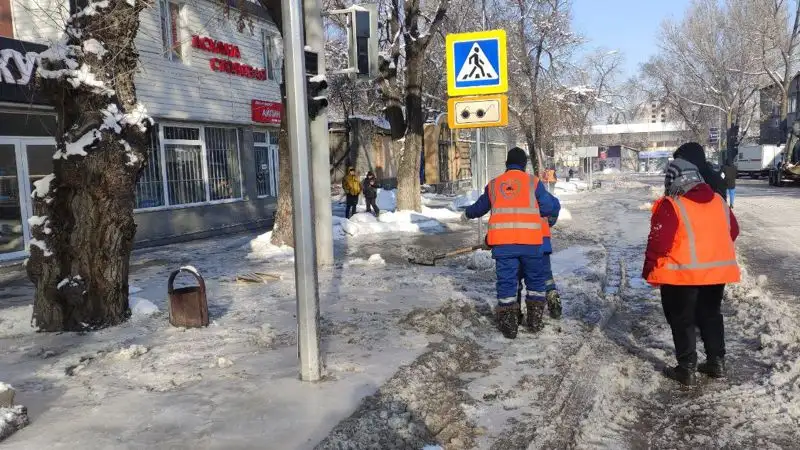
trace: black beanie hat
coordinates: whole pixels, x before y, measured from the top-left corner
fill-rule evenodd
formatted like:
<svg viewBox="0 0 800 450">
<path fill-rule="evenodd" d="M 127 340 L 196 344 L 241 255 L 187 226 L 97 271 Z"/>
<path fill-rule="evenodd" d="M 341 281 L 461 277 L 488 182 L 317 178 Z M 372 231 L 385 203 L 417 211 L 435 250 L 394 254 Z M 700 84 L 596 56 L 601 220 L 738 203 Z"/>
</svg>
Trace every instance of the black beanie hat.
<svg viewBox="0 0 800 450">
<path fill-rule="evenodd" d="M 506 162 L 506 167 L 513 165 L 525 167 L 527 164 L 527 155 L 524 150 L 518 147 L 514 147 L 508 151 Z"/>
</svg>

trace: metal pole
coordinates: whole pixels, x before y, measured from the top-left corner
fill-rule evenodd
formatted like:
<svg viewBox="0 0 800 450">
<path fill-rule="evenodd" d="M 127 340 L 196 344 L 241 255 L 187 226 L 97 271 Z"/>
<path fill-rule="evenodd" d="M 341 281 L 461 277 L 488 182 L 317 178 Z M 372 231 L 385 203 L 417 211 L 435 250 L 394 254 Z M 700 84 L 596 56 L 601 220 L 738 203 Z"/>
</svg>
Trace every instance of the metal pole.
<svg viewBox="0 0 800 450">
<path fill-rule="evenodd" d="M 320 113 L 310 124 L 311 149 L 310 149 L 312 193 L 314 206 L 313 210 L 316 232 L 316 259 L 319 266 L 331 265 L 334 261 L 333 246 L 330 173 L 328 122 L 327 112 L 324 108 Z M 318 55 L 318 65 L 317 74 L 323 76 L 326 72 L 325 49 L 324 50 L 325 38 L 323 32 L 322 9 L 321 0 L 303 0 L 305 23 L 305 45 Z"/>
<path fill-rule="evenodd" d="M 482 165 L 481 150 L 481 134 L 482 136 L 481 128 L 476 128 L 476 137 L 478 172 L 477 178 L 479 182 L 478 183 L 478 190 L 481 191 L 487 183 L 487 180 L 484 179 L 484 172 L 480 166 Z M 483 218 L 479 218 L 479 230 L 478 243 L 479 245 L 482 241 L 484 233 L 483 228 Z"/>
<path fill-rule="evenodd" d="M 291 150 L 292 177 L 293 225 L 295 244 L 295 269 L 297 304 L 298 338 L 298 350 L 300 362 L 300 378 L 304 381 L 318 381 L 321 377 L 321 369 L 319 349 L 319 305 L 314 222 L 311 199 L 311 185 L 309 170 L 309 129 L 302 28 L 302 0 L 285 0 L 282 4 L 283 32 L 284 48 L 288 137 Z"/>
<path fill-rule="evenodd" d="M 477 128 L 476 133 L 477 155 L 478 160 L 481 161 L 478 166 L 482 165 L 482 166 L 479 178 L 481 181 L 479 189 L 483 189 L 488 183 L 488 172 L 487 170 L 488 156 L 486 156 L 488 152 L 488 146 L 484 146 L 484 157 L 482 161 L 481 156 L 481 150 L 482 132 L 481 128 Z M 482 29 L 486 31 L 486 0 L 482 0 Z M 483 219 L 479 218 L 479 233 L 478 242 L 480 245 L 483 241 L 484 232 L 483 229 Z"/>
</svg>

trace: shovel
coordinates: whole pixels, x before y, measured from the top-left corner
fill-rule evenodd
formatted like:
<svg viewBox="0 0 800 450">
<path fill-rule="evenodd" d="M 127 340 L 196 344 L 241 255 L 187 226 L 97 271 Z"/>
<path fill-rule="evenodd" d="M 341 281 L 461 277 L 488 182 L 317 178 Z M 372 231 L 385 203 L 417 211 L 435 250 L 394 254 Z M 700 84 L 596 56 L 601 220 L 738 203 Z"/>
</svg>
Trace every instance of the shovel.
<svg viewBox="0 0 800 450">
<path fill-rule="evenodd" d="M 483 244 L 480 244 L 469 247 L 462 248 L 446 253 L 438 254 L 433 256 L 429 258 L 409 258 L 409 262 L 413 264 L 421 265 L 426 266 L 435 266 L 437 261 L 443 259 L 468 253 L 480 249 L 484 249 L 488 248 Z"/>
</svg>

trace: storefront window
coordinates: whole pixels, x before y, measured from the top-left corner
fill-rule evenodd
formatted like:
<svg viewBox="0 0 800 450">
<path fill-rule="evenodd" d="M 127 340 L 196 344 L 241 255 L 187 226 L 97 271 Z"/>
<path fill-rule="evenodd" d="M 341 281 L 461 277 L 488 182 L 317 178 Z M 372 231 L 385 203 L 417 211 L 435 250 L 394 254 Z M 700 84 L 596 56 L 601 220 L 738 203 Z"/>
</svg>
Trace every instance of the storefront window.
<svg viewBox="0 0 800 450">
<path fill-rule="evenodd" d="M 160 142 L 154 141 L 155 152 L 151 152 L 149 161 L 137 185 L 137 209 L 165 206 L 192 205 L 238 199 L 242 198 L 241 172 L 237 132 L 235 128 L 205 127 L 161 126 Z"/>
</svg>

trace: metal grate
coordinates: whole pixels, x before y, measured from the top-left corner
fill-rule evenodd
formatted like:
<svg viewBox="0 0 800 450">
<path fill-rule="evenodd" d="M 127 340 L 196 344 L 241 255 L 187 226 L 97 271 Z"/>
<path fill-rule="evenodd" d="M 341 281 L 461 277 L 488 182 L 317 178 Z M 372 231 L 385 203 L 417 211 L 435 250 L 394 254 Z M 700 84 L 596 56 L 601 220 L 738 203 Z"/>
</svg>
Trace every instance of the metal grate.
<svg viewBox="0 0 800 450">
<path fill-rule="evenodd" d="M 211 201 L 237 198 L 241 198 L 241 188 L 238 152 L 238 141 L 235 129 L 205 127 L 206 160 L 208 169 L 208 178 L 210 189 Z"/>
<path fill-rule="evenodd" d="M 186 127 L 164 126 L 163 128 L 165 140 L 186 140 L 199 141 L 200 135 L 200 129 L 192 127 Z"/>
<path fill-rule="evenodd" d="M 162 174 L 160 159 L 160 150 L 158 138 L 157 127 L 154 127 L 151 132 L 150 144 L 147 149 L 147 164 L 142 173 L 136 185 L 136 209 L 160 207 L 165 205 L 164 192 Z"/>
<path fill-rule="evenodd" d="M 169 203 L 173 205 L 200 203 L 206 200 L 205 184 L 203 174 L 202 147 L 198 145 L 164 144 L 164 151 L 166 162 Z"/>
</svg>

